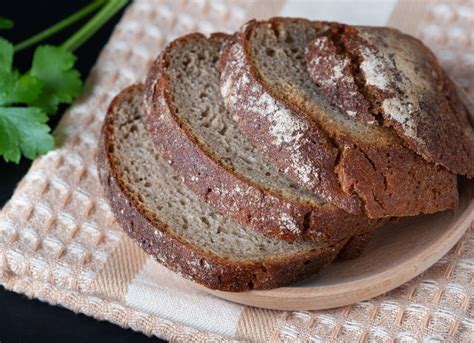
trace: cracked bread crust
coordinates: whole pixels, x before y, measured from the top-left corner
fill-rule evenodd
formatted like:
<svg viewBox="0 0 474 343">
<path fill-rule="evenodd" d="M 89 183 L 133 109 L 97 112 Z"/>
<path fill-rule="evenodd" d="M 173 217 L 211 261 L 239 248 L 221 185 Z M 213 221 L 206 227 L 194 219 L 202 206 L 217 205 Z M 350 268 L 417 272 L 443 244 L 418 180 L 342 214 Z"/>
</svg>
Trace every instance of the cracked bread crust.
<svg viewBox="0 0 474 343">
<path fill-rule="evenodd" d="M 395 29 L 374 27 L 353 27 L 333 22 L 327 31 L 317 37 L 308 45 L 306 56 L 309 71 L 313 79 L 328 97 L 329 101 L 347 113 L 353 113 L 354 118 L 392 127 L 407 146 L 431 163 L 442 165 L 453 173 L 474 177 L 474 132 L 467 118 L 466 110 L 458 98 L 452 82 L 441 67 L 433 53 L 420 41 Z"/>
<path fill-rule="evenodd" d="M 231 217 L 244 224 L 249 226 L 266 235 L 289 241 L 302 237 L 307 240 L 335 241 L 355 235 L 372 231 L 385 221 L 367 219 L 365 215 L 350 214 L 326 202 L 312 203 L 303 202 L 298 199 L 290 199 L 276 192 L 264 188 L 247 177 L 231 169 L 225 164 L 204 144 L 196 137 L 187 123 L 177 115 L 168 84 L 169 53 L 177 46 L 183 44 L 193 44 L 199 41 L 208 41 L 212 44 L 220 44 L 229 37 L 223 34 L 214 34 L 208 39 L 200 34 L 190 34 L 174 41 L 168 45 L 152 66 L 148 74 L 145 89 L 146 124 L 155 144 L 172 166 L 182 178 L 185 184 L 204 201 L 220 212 Z M 221 189 L 230 190 L 225 192 Z"/>
<path fill-rule="evenodd" d="M 140 194 L 135 194 L 130 188 L 115 154 L 116 146 L 114 134 L 117 123 L 117 112 L 125 102 L 135 101 L 142 98 L 143 85 L 135 85 L 124 90 L 114 99 L 109 107 L 103 126 L 98 158 L 99 177 L 107 198 L 115 217 L 122 227 L 130 237 L 137 241 L 141 248 L 166 267 L 186 278 L 209 288 L 234 292 L 255 289 L 268 289 L 287 285 L 312 275 L 331 262 L 336 256 L 345 243 L 347 239 L 322 247 L 318 247 L 292 255 L 279 258 L 270 259 L 259 262 L 225 258 L 206 251 L 199 247 L 189 243 L 175 234 L 172 229 L 162 222 L 154 215 L 153 210 L 145 205 L 140 198 Z"/>
<path fill-rule="evenodd" d="M 278 84 L 271 83 L 258 63 L 256 56 L 257 43 L 252 46 L 257 30 L 262 30 L 261 35 L 274 39 L 279 45 L 266 52 L 282 61 L 282 54 L 296 47 L 304 53 L 306 44 L 328 30 L 329 24 L 291 18 L 274 18 L 267 21 L 252 21 L 246 24 L 225 47 L 221 56 L 222 77 L 221 82 L 222 91 L 228 108 L 241 128 L 254 143 L 263 149 L 276 165 L 281 165 L 282 161 L 291 158 L 294 141 L 284 147 L 271 145 L 275 138 L 272 128 L 275 110 L 258 102 L 261 97 L 271 97 L 288 117 L 288 121 L 300 123 L 295 127 L 280 126 L 283 136 L 299 138 L 297 145 L 304 157 L 320 168 L 327 169 L 327 174 L 335 173 L 344 192 L 358 195 L 368 216 L 374 218 L 393 216 L 409 216 L 440 211 L 453 208 L 457 205 L 458 197 L 456 176 L 441 168 L 427 162 L 406 147 L 391 128 L 379 127 L 370 114 L 356 109 L 364 109 L 371 106 L 363 99 L 350 108 L 355 114 L 343 113 L 330 103 L 329 99 L 339 99 L 344 91 L 357 91 L 356 83 L 346 83 L 332 93 L 322 91 L 314 84 L 307 71 L 304 59 L 292 58 L 292 63 L 301 65 L 301 75 L 307 88 L 299 87 L 298 80 L 281 78 Z M 310 150 L 314 141 L 304 139 L 306 134 L 324 138 L 327 147 L 338 152 L 332 163 L 325 163 L 326 150 Z M 311 30 L 305 45 L 297 46 L 300 42 L 288 33 L 295 25 Z M 337 65 L 338 74 L 344 75 L 351 71 L 345 64 Z M 350 102 L 350 96 L 342 97 L 342 103 Z M 325 66 L 334 69 L 335 65 Z M 359 120 L 352 118 L 358 116 Z"/>
<path fill-rule="evenodd" d="M 432 213 L 458 207 L 457 176 L 448 172 L 443 168 L 424 162 L 422 158 L 400 144 L 383 144 L 375 147 L 369 144 L 355 143 L 345 143 L 345 137 L 340 141 L 343 149 L 337 171 L 344 189 L 354 191 L 362 198 L 368 213 L 374 217 L 380 217 L 388 215 L 397 216 L 406 216 Z"/>
</svg>

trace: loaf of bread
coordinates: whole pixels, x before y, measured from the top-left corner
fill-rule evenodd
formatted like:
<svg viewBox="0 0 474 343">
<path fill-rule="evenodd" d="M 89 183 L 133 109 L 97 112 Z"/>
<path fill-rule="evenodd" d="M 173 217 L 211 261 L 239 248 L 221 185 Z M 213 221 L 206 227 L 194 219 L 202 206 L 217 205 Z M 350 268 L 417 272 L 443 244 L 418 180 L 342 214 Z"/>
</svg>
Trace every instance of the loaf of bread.
<svg viewBox="0 0 474 343">
<path fill-rule="evenodd" d="M 393 218 L 430 213 L 455 208 L 458 200 L 457 175 L 473 177 L 473 131 L 452 82 L 438 64 L 432 53 L 418 40 L 391 29 L 358 27 L 290 18 L 274 18 L 266 21 L 250 21 L 232 36 L 220 33 L 212 34 L 209 38 L 197 33 L 180 37 L 169 44 L 151 66 L 144 85 L 135 85 L 125 89 L 112 101 L 104 122 L 98 159 L 101 182 L 117 220 L 131 237 L 161 264 L 185 277 L 209 288 L 230 291 L 272 288 L 290 284 L 313 274 L 337 258 L 355 258 L 362 253 L 376 229 Z"/>
<path fill-rule="evenodd" d="M 338 82 L 332 74 L 347 73 L 351 66 L 344 70 L 341 65 L 331 65 L 331 59 L 338 56 L 336 50 L 320 52 L 316 57 L 311 44 L 318 43 L 329 29 L 329 24 L 301 19 L 276 18 L 266 21 L 252 21 L 246 24 L 224 48 L 221 59 L 222 71 L 221 87 L 227 108 L 243 132 L 275 165 L 284 170 L 298 183 L 342 208 L 347 208 L 338 196 L 341 191 L 358 197 L 364 205 L 364 212 L 371 218 L 410 216 L 455 208 L 458 200 L 456 176 L 446 169 L 425 160 L 407 147 L 393 129 L 382 125 L 368 113 L 354 109 L 368 107 L 366 99 L 355 98 L 354 108 L 344 110 L 335 106 L 331 99 L 338 98 L 341 103 L 348 102 L 352 99 L 350 85 L 345 84 L 336 92 Z M 315 83 L 309 74 L 306 59 L 311 72 L 317 69 L 323 82 Z"/>
<path fill-rule="evenodd" d="M 228 291 L 238 291 L 279 287 L 296 281 L 313 274 L 334 259 L 347 240 L 326 244 L 299 239 L 291 243 L 268 237 L 240 225 L 234 221 L 214 211 L 187 188 L 159 152 L 155 150 L 149 134 L 145 128 L 143 103 L 143 86 L 137 85 L 123 90 L 111 103 L 103 125 L 99 162 L 100 178 L 117 220 L 131 237 L 137 240 L 140 246 L 165 266 L 187 278 L 210 288 Z"/>
</svg>

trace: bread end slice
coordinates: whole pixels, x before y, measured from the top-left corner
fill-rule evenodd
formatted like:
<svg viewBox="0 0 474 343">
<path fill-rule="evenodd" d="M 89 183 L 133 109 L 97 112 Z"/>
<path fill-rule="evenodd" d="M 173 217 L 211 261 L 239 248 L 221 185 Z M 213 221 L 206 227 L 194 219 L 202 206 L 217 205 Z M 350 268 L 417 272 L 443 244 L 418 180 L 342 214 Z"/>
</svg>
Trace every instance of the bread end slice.
<svg viewBox="0 0 474 343">
<path fill-rule="evenodd" d="M 468 120 L 466 111 L 458 97 L 450 79 L 441 67 L 433 53 L 419 40 L 392 28 L 380 27 L 356 27 L 332 22 L 329 30 L 314 39 L 307 47 L 306 59 L 311 76 L 332 103 L 346 113 L 352 113 L 358 119 L 376 120 L 386 127 L 392 127 L 407 146 L 428 161 L 442 166 L 454 173 L 470 177 L 474 176 L 474 132 Z"/>
</svg>

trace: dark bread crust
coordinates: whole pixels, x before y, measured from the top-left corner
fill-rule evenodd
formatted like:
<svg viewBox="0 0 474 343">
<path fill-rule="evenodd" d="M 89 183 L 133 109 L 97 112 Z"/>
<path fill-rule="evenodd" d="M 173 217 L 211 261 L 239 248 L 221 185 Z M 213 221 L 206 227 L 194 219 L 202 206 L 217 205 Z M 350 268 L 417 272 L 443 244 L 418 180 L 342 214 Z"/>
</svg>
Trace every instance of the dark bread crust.
<svg viewBox="0 0 474 343">
<path fill-rule="evenodd" d="M 442 165 L 452 172 L 470 177 L 474 176 L 474 133 L 468 120 L 466 110 L 458 97 L 452 82 L 439 64 L 433 53 L 419 40 L 392 28 L 376 27 L 356 27 L 332 22 L 328 30 L 308 45 L 306 57 L 311 76 L 327 95 L 331 102 L 343 110 L 357 111 L 360 116 L 368 118 L 372 117 L 371 112 L 376 113 L 377 119 L 385 125 L 393 128 L 406 145 L 429 162 Z M 340 74 L 335 87 L 328 87 L 326 73 L 332 71 L 331 64 L 341 64 L 344 60 L 348 61 L 344 75 Z M 341 82 L 354 85 L 358 82 L 358 87 L 351 87 L 351 97 L 346 87 L 340 87 Z M 330 96 L 335 88 L 339 88 L 337 96 Z M 365 101 L 367 106 L 354 106 Z M 398 105 L 390 106 L 390 101 Z M 329 58 L 322 57 L 329 54 Z"/>
<path fill-rule="evenodd" d="M 161 264 L 186 278 L 210 288 L 225 291 L 244 291 L 254 289 L 268 289 L 287 285 L 312 275 L 328 264 L 335 258 L 347 239 L 327 246 L 323 249 L 317 249 L 294 256 L 260 262 L 231 261 L 202 250 L 175 236 L 169 228 L 154 217 L 150 210 L 140 203 L 137 197 L 129 191 L 120 170 L 117 169 L 116 157 L 114 153 L 113 129 L 115 113 L 122 103 L 131 99 L 135 93 L 143 91 L 143 85 L 134 85 L 124 90 L 114 98 L 109 108 L 103 125 L 98 159 L 97 157 L 100 179 L 105 193 L 116 219 L 131 238 L 135 239 L 143 250 L 157 259 Z"/>
<path fill-rule="evenodd" d="M 363 200 L 368 214 L 373 217 L 379 217 L 388 215 L 400 217 L 431 213 L 456 208 L 458 204 L 457 177 L 445 169 L 426 162 L 419 156 L 401 144 L 381 144 L 376 146 L 358 141 L 354 142 L 342 136 L 338 140 L 343 149 L 337 169 L 344 190 L 354 190 Z"/>
<path fill-rule="evenodd" d="M 333 124 L 317 122 L 308 114 L 306 106 L 291 98 L 265 81 L 253 59 L 249 40 L 255 27 L 262 24 L 273 27 L 289 22 L 311 24 L 322 31 L 328 28 L 326 23 L 308 21 L 304 19 L 282 18 L 273 18 L 267 21 L 251 21 L 244 26 L 223 49 L 221 56 L 222 79 L 221 83 L 224 95 L 228 97 L 226 105 L 241 129 L 267 156 L 276 165 L 282 167 L 287 166 L 293 152 L 291 144 L 276 148 L 272 143 L 271 122 L 272 116 L 261 115 L 262 109 L 248 102 L 249 98 L 271 97 L 279 108 L 290 116 L 292 120 L 302 122 L 308 130 L 297 132 L 304 138 L 299 141 L 301 154 L 320 168 L 328 169 L 326 174 L 337 174 L 342 190 L 350 194 L 356 193 L 363 202 L 365 211 L 370 218 L 378 218 L 392 216 L 409 216 L 440 211 L 454 208 L 458 203 L 457 181 L 456 176 L 441 168 L 427 162 L 403 145 L 402 141 L 387 128 L 380 128 L 377 139 L 360 137 L 345 129 L 337 127 Z M 333 158 L 330 164 L 325 157 L 321 159 L 321 151 L 314 153 L 315 137 L 325 142 L 318 147 L 323 150 L 323 157 L 331 149 L 338 151 L 337 159 Z M 364 107 L 364 103 L 358 103 L 358 107 Z M 250 81 L 242 83 L 242 79 Z M 308 140 L 305 135 L 313 138 Z"/>
<path fill-rule="evenodd" d="M 180 119 L 172 102 L 172 95 L 167 84 L 167 68 L 169 64 L 169 53 L 178 44 L 191 44 L 199 40 L 207 40 L 205 36 L 196 33 L 184 36 L 170 43 L 153 64 L 148 74 L 145 87 L 146 124 L 154 142 L 165 158 L 183 179 L 184 183 L 204 201 L 220 212 L 233 218 L 245 225 L 249 226 L 266 235 L 290 241 L 302 237 L 309 240 L 327 240 L 336 241 L 350 236 L 372 231 L 383 223 L 378 220 L 370 220 L 364 215 L 350 214 L 328 203 L 314 205 L 287 198 L 273 191 L 263 189 L 251 180 L 237 173 L 224 164 L 196 138 L 186 122 Z M 208 40 L 220 42 L 230 37 L 222 34 L 213 34 Z M 282 216 L 289 219 L 294 223 L 293 227 L 284 227 L 281 220 Z M 242 192 L 223 192 L 215 190 L 223 188 L 230 190 L 238 189 Z M 198 182 L 193 181 L 196 176 L 200 177 Z"/>
</svg>

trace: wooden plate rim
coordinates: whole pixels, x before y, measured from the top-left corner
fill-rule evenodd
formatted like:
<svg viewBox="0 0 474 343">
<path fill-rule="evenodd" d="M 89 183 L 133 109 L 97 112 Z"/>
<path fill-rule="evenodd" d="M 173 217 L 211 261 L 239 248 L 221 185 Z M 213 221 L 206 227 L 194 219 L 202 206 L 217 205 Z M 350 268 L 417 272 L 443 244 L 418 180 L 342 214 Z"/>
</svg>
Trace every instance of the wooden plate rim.
<svg viewBox="0 0 474 343">
<path fill-rule="evenodd" d="M 206 290 L 219 297 L 242 304 L 271 309 L 288 310 L 314 310 L 338 307 L 369 299 L 384 293 L 401 285 L 417 276 L 429 268 L 450 250 L 459 240 L 474 220 L 474 201 L 472 197 L 474 186 L 471 182 L 466 191 L 470 193 L 469 204 L 449 226 L 455 230 L 447 230 L 435 240 L 429 244 L 422 250 L 414 254 L 411 258 L 393 266 L 387 270 L 358 279 L 340 284 L 309 287 L 285 287 L 269 290 L 236 293 Z M 305 305 L 295 306 L 291 303 L 295 300 L 306 301 Z M 414 265 L 412 261 L 423 261 Z M 271 303 L 276 305 L 267 305 Z"/>
</svg>

